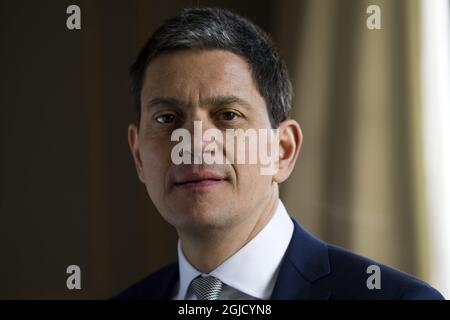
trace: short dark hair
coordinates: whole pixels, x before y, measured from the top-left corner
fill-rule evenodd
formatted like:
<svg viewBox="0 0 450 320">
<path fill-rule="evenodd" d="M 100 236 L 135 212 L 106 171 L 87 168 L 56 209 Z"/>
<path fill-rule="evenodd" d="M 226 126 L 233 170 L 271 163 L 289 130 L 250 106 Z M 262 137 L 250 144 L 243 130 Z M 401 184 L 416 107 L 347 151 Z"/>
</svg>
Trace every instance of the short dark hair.
<svg viewBox="0 0 450 320">
<path fill-rule="evenodd" d="M 178 15 L 164 22 L 151 36 L 140 52 L 135 62 L 130 69 L 132 81 L 132 88 L 136 109 L 138 125 L 140 121 L 141 111 L 141 104 L 140 99 L 145 71 L 149 63 L 159 55 L 180 50 L 191 49 L 207 50 L 212 49 L 220 49 L 232 52 L 244 58 L 250 67 L 256 86 L 266 103 L 272 127 L 276 128 L 280 122 L 286 120 L 291 107 L 292 93 L 292 87 L 286 67 L 269 36 L 261 29 L 251 22 L 225 9 L 213 8 L 190 8 L 184 10 Z"/>
</svg>

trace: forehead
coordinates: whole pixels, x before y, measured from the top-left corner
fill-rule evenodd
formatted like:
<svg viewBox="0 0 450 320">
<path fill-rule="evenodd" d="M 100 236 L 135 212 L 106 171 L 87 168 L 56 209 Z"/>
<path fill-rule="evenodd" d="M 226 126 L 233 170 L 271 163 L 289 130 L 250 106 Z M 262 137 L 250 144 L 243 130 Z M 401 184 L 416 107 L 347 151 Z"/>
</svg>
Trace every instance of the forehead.
<svg viewBox="0 0 450 320">
<path fill-rule="evenodd" d="M 151 62 L 147 68 L 144 76 L 141 100 L 146 100 L 156 96 L 170 96 L 181 99 L 191 99 L 195 96 L 206 98 L 216 95 L 230 94 L 239 95 L 248 99 L 262 99 L 257 90 L 248 64 L 243 58 L 231 52 L 220 50 L 185 50 L 161 55 Z"/>
</svg>

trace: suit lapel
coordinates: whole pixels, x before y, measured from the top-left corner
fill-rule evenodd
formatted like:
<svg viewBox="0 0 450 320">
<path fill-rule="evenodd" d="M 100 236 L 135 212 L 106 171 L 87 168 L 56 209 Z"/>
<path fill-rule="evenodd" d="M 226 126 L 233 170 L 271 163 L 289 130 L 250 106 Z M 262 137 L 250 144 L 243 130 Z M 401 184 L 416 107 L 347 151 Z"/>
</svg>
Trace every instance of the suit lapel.
<svg viewBox="0 0 450 320">
<path fill-rule="evenodd" d="M 291 240 L 280 268 L 279 275 L 272 294 L 271 299 L 278 300 L 304 300 L 308 299 L 315 300 L 323 300 L 329 298 L 330 292 L 319 287 L 312 282 L 330 273 L 330 269 L 327 245 L 308 233 L 294 220 L 294 232 Z"/>
</svg>

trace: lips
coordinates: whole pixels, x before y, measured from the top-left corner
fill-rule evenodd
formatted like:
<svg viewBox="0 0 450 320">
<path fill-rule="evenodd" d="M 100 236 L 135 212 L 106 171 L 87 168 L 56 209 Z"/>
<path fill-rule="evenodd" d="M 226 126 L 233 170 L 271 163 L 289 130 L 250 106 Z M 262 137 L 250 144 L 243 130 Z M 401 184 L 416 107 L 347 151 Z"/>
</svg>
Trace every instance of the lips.
<svg viewBox="0 0 450 320">
<path fill-rule="evenodd" d="M 179 187 L 187 187 L 191 188 L 202 187 L 208 187 L 216 185 L 226 180 L 225 176 L 217 173 L 205 171 L 201 171 L 197 172 L 188 172 L 180 173 L 177 177 L 174 182 L 174 186 Z"/>
</svg>

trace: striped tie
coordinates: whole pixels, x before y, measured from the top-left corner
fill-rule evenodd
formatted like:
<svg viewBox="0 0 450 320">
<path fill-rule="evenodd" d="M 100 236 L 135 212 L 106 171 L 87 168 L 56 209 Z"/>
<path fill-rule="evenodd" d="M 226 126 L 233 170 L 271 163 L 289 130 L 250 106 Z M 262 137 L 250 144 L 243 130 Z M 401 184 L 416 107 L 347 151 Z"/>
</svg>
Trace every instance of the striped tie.
<svg viewBox="0 0 450 320">
<path fill-rule="evenodd" d="M 198 300 L 218 300 L 222 289 L 222 283 L 219 279 L 212 276 L 208 276 L 204 277 L 199 276 L 193 280 L 192 280 L 191 284 L 194 292 Z"/>
</svg>

